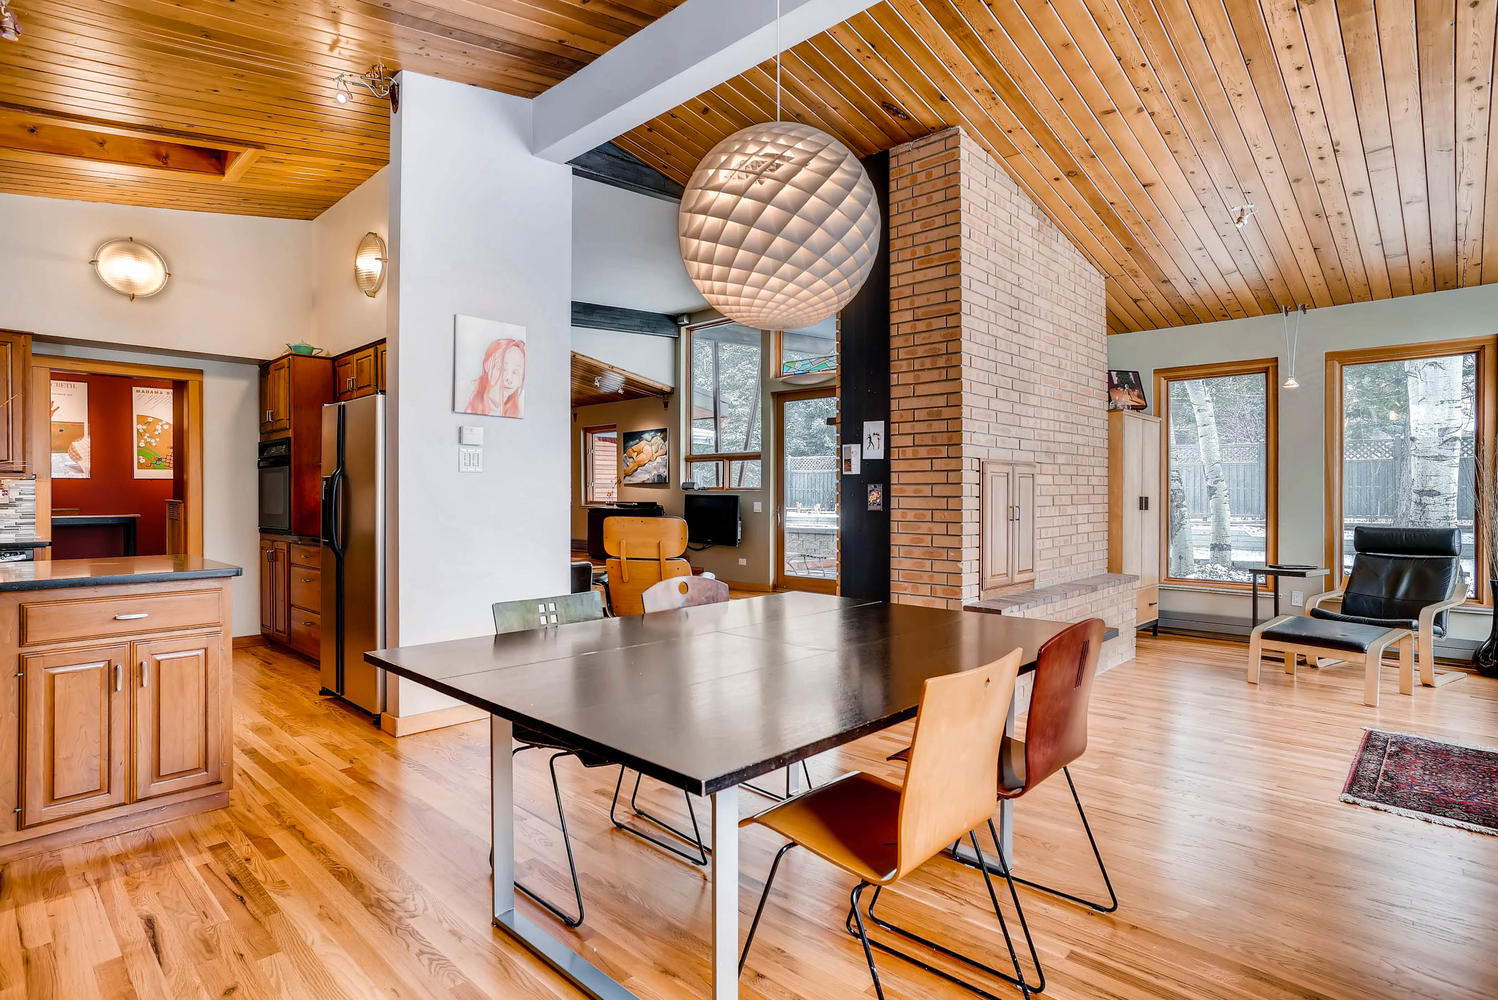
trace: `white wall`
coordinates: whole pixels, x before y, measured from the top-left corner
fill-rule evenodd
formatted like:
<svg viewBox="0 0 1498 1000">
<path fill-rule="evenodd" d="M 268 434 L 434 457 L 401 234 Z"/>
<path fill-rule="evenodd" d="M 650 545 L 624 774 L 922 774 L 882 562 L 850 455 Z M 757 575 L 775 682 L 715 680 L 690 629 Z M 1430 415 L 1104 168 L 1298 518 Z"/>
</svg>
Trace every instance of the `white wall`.
<svg viewBox="0 0 1498 1000">
<path fill-rule="evenodd" d="M 389 199 L 388 168 L 383 168 L 311 222 L 314 271 L 306 278 L 310 282 L 311 314 L 309 341 L 335 354 L 381 339 L 386 336 L 388 294 L 383 288 L 373 299 L 359 291 L 352 276 L 355 251 L 364 234 L 373 231 L 388 240 Z"/>
<path fill-rule="evenodd" d="M 573 351 L 670 386 L 676 386 L 678 340 L 667 337 L 577 328 L 571 329 Z"/>
<path fill-rule="evenodd" d="M 574 212 L 572 227 L 574 281 L 571 298 L 585 302 L 677 315 L 702 309 L 707 304 L 686 273 L 679 246 L 677 203 L 577 177 L 573 182 Z"/>
<path fill-rule="evenodd" d="M 390 551 L 391 642 L 418 643 L 492 631 L 491 602 L 568 591 L 569 536 L 570 306 L 572 287 L 572 179 L 570 169 L 530 155 L 531 101 L 404 71 L 401 110 L 392 118 L 390 181 L 391 242 L 396 262 L 388 287 L 393 295 L 387 369 L 391 407 L 389 502 L 399 521 Z M 452 406 L 454 313 L 521 324 L 527 328 L 526 412 L 523 420 L 459 415 Z M 387 710 L 405 716 L 452 704 L 428 689 L 397 681 Z M 466 475 L 458 472 L 458 428 L 465 424 L 484 427 L 484 472 Z"/>
<path fill-rule="evenodd" d="M 1301 324 L 1296 372 L 1301 388 L 1279 391 L 1279 517 L 1278 554 L 1281 562 L 1324 564 L 1324 372 L 1326 352 L 1491 335 L 1498 329 L 1498 284 L 1310 310 Z M 1282 378 L 1288 370 L 1281 321 L 1277 315 L 1110 336 L 1109 368 L 1140 371 L 1154 413 L 1153 371 L 1158 368 L 1278 356 Z M 1248 602 L 1243 595 L 1162 588 L 1161 609 L 1245 616 Z M 1457 637 L 1486 637 L 1486 613 L 1464 613 L 1452 626 Z"/>
<path fill-rule="evenodd" d="M 307 222 L 158 209 L 0 194 L 0 326 L 62 339 L 151 348 L 230 358 L 270 358 L 310 333 L 311 278 L 311 224 Z M 131 301 L 102 285 L 89 263 L 101 242 L 125 235 L 150 244 L 164 255 L 172 278 L 157 296 Z"/>
<path fill-rule="evenodd" d="M 35 353 L 62 357 L 100 359 L 203 370 L 204 389 L 203 510 L 204 557 L 242 567 L 245 574 L 231 581 L 234 636 L 259 634 L 258 474 L 255 467 L 258 445 L 258 366 L 251 363 L 235 363 L 87 346 L 35 342 Z"/>
</svg>

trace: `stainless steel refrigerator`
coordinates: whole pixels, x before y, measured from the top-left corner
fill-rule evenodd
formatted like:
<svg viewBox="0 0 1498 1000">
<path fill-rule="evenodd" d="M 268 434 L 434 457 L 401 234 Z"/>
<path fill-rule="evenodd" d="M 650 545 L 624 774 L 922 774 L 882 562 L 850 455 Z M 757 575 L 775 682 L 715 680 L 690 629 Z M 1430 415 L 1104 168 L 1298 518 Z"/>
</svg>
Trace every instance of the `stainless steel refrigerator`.
<svg viewBox="0 0 1498 1000">
<path fill-rule="evenodd" d="M 385 673 L 364 661 L 364 652 L 385 647 L 385 427 L 386 399 L 381 393 L 324 406 L 322 417 L 322 561 L 321 682 L 324 694 L 333 694 L 377 716 L 384 710 Z"/>
</svg>

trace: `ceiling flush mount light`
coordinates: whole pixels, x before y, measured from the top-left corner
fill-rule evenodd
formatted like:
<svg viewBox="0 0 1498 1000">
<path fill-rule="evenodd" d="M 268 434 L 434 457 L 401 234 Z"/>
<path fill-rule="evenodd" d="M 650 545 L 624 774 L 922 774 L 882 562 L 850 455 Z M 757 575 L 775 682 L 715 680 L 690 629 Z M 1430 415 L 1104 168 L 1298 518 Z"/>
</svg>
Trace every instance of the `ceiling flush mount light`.
<svg viewBox="0 0 1498 1000">
<path fill-rule="evenodd" d="M 374 298 L 382 286 L 385 279 L 387 259 L 385 241 L 376 233 L 368 232 L 361 239 L 356 250 L 354 265 L 354 274 L 356 285 L 366 296 Z"/>
<path fill-rule="evenodd" d="M 128 238 L 108 240 L 100 246 L 90 262 L 103 284 L 132 300 L 157 294 L 164 288 L 170 274 L 163 256 L 152 246 Z"/>
<path fill-rule="evenodd" d="M 361 86 L 378 99 L 389 101 L 392 111 L 397 110 L 398 100 L 398 85 L 394 77 L 388 74 L 382 62 L 378 62 L 363 74 L 341 72 L 334 77 L 334 99 L 340 104 L 348 104 L 353 96 L 352 86 Z"/>
<path fill-rule="evenodd" d="M 1292 329 L 1290 318 L 1292 307 L 1286 306 L 1281 309 L 1283 335 L 1285 342 L 1288 366 L 1288 374 L 1280 386 L 1285 389 L 1294 389 L 1300 386 L 1295 374 L 1296 359 L 1301 322 L 1307 310 L 1306 306 L 1302 304 L 1294 308 L 1295 318 Z"/>
<path fill-rule="evenodd" d="M 595 387 L 601 392 L 609 394 L 614 394 L 622 392 L 625 382 L 625 377 L 621 373 L 613 371 L 607 371 L 595 376 L 594 383 Z"/>
<path fill-rule="evenodd" d="M 1249 203 L 1235 207 L 1231 211 L 1231 219 L 1235 228 L 1241 229 L 1245 227 L 1248 222 L 1257 212 L 1256 205 Z"/>
<path fill-rule="evenodd" d="M 711 306 L 729 318 L 752 328 L 784 331 L 809 326 L 839 312 L 866 280 L 878 251 L 881 221 L 874 188 L 857 157 L 833 136 L 805 124 L 777 121 L 744 128 L 719 142 L 699 163 L 685 189 L 679 212 L 679 241 L 687 273 Z M 779 119 L 779 57 L 777 53 L 776 115 Z"/>
<path fill-rule="evenodd" d="M 9 4 L 7 0 L 0 0 L 0 39 L 14 41 L 18 41 L 22 33 L 22 28 L 16 14 Z"/>
</svg>

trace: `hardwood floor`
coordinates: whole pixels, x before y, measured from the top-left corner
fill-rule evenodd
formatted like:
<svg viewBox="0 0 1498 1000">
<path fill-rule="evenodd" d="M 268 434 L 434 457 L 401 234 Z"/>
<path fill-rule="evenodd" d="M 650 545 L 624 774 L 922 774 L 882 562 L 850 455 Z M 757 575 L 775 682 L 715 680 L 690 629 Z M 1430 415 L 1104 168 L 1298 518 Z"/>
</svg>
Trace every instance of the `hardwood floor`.
<svg viewBox="0 0 1498 1000">
<path fill-rule="evenodd" d="M 1243 683 L 1244 646 L 1141 637 L 1139 659 L 1100 677 L 1095 693 L 1090 752 L 1072 769 L 1122 902 L 1117 915 L 1103 917 L 1027 892 L 1023 898 L 1047 968 L 1052 998 L 1495 997 L 1498 987 L 1490 946 L 1498 932 L 1498 840 L 1337 802 L 1364 724 L 1487 745 L 1498 743 L 1498 682 L 1471 677 L 1452 686 L 1399 697 L 1389 668 L 1381 709 L 1362 706 L 1360 669 L 1302 670 L 1296 682 L 1268 667 L 1257 690 Z M 312 666 L 263 646 L 236 650 L 236 780 L 229 809 L 10 864 L 0 871 L 0 998 L 456 998 L 577 997 L 572 990 L 487 923 L 487 729 L 482 723 L 393 740 L 356 713 L 318 699 Z M 646 999 L 704 996 L 710 900 L 705 875 L 611 829 L 606 818 L 614 772 L 561 764 L 589 913 L 574 946 Z M 787 857 L 742 984 L 747 998 L 873 996 L 860 951 L 841 931 L 849 881 L 811 856 Z M 1017 824 L 1018 862 L 1031 877 L 1089 890 L 1096 876 L 1063 782 L 1055 781 L 1022 803 Z M 936 861 L 891 911 L 972 949 L 993 942 L 976 872 Z M 565 899 L 568 887 L 541 754 L 521 755 L 522 877 Z M 853 767 L 888 770 L 881 758 L 908 734 L 903 726 L 813 763 L 818 778 Z M 777 841 L 761 829 L 744 835 L 741 911 L 745 927 Z M 886 957 L 880 967 L 890 999 L 968 995 Z M 652 807 L 681 810 L 679 795 L 652 794 Z"/>
</svg>

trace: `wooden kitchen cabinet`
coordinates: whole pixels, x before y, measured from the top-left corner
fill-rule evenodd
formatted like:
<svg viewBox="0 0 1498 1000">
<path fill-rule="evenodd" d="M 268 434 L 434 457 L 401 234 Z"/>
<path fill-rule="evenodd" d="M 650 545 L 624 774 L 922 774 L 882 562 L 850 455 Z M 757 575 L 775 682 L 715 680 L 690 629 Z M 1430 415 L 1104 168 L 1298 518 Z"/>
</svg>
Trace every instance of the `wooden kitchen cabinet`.
<svg viewBox="0 0 1498 1000">
<path fill-rule="evenodd" d="M 991 592 L 1033 581 L 1035 577 L 1035 487 L 1036 467 L 1030 464 L 989 461 L 983 463 L 980 483 L 981 509 L 980 591 L 986 596 Z"/>
<path fill-rule="evenodd" d="M 384 341 L 366 345 L 338 356 L 334 359 L 336 399 L 341 402 L 384 390 L 383 368 L 384 360 Z"/>
<path fill-rule="evenodd" d="M 0 672 L 0 863 L 225 805 L 232 780 L 230 606 L 227 574 L 213 577 L 92 586 L 84 576 L 75 587 L 0 592 L 0 658 L 17 665 L 17 670 Z M 26 628 L 26 621 L 73 622 L 73 627 Z M 101 569 L 119 580 L 119 559 Z M 238 573 L 232 566 L 207 572 Z"/>
<path fill-rule="evenodd" d="M 130 699 L 124 677 L 130 654 L 128 642 L 21 656 L 23 719 L 21 742 L 22 796 L 20 826 L 27 828 L 127 803 L 127 778 Z"/>
<path fill-rule="evenodd" d="M 283 356 L 262 367 L 260 377 L 260 434 L 265 435 L 284 433 L 291 429 L 292 369 L 292 358 Z"/>
<path fill-rule="evenodd" d="M 1136 576 L 1136 626 L 1153 624 L 1158 632 L 1161 553 L 1161 423 L 1158 417 L 1131 411 L 1109 411 L 1109 504 L 1108 571 Z"/>
<path fill-rule="evenodd" d="M 19 473 L 25 471 L 24 435 L 25 390 L 28 380 L 31 355 L 31 334 L 13 331 L 0 331 L 0 405 L 0 450 L 0 472 Z"/>
<path fill-rule="evenodd" d="M 134 761 L 136 801 L 218 782 L 224 727 L 217 715 L 224 698 L 219 688 L 224 673 L 218 633 L 134 643 L 132 650 Z"/>
<path fill-rule="evenodd" d="M 260 594 L 261 598 L 261 630 L 264 635 L 282 642 L 289 642 L 289 593 L 290 579 L 289 542 L 284 538 L 262 535 L 260 544 L 261 562 Z"/>
<path fill-rule="evenodd" d="M 288 600 L 289 608 L 289 643 L 294 650 L 314 660 L 319 659 L 321 654 L 320 618 L 322 594 L 321 571 L 321 546 L 291 543 L 289 559 L 290 563 Z"/>
</svg>

